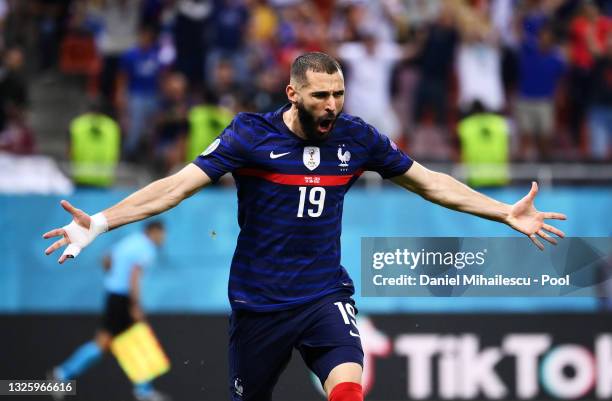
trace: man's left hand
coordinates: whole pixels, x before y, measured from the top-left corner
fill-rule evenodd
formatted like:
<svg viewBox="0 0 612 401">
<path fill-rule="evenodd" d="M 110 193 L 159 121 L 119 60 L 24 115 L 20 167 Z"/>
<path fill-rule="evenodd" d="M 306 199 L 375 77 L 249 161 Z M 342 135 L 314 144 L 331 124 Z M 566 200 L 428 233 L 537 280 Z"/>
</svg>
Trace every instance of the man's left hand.
<svg viewBox="0 0 612 401">
<path fill-rule="evenodd" d="M 565 236 L 564 232 L 551 225 L 544 222 L 548 219 L 566 220 L 566 216 L 562 213 L 550 212 L 541 212 L 536 209 L 534 205 L 534 200 L 538 191 L 538 186 L 536 182 L 532 182 L 532 186 L 530 191 L 527 195 L 512 206 L 506 220 L 507 224 L 516 230 L 528 236 L 531 240 L 540 250 L 544 250 L 544 246 L 537 237 L 538 236 L 554 245 L 557 244 L 556 238 L 550 236 L 547 232 L 552 233 L 561 238 Z"/>
</svg>

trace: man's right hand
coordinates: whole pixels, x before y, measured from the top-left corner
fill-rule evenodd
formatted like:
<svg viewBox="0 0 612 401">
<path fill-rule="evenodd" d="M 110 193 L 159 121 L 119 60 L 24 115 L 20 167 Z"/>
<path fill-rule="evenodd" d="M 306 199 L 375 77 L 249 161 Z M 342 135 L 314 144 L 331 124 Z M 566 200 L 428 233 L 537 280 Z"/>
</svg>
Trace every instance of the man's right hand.
<svg viewBox="0 0 612 401">
<path fill-rule="evenodd" d="M 130 314 L 132 318 L 135 322 L 145 322 L 146 318 L 144 313 L 142 309 L 139 305 L 133 305 L 130 309 Z"/>
<path fill-rule="evenodd" d="M 61 236 L 62 238 L 58 240 L 45 250 L 45 254 L 48 255 L 63 246 L 68 245 L 60 257 L 58 261 L 61 265 L 67 258 L 75 258 L 80 252 L 85 247 L 95 239 L 100 234 L 108 230 L 108 224 L 103 214 L 99 213 L 91 217 L 81 210 L 74 207 L 67 200 L 62 200 L 60 203 L 63 208 L 72 215 L 73 220 L 66 226 L 49 231 L 42 236 L 46 239 Z"/>
</svg>

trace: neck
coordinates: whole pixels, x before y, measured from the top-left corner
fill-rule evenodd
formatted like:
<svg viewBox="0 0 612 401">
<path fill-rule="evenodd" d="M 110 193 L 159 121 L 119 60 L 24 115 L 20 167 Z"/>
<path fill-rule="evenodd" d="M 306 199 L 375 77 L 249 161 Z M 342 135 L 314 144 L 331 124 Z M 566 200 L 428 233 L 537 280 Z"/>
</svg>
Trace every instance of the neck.
<svg viewBox="0 0 612 401">
<path fill-rule="evenodd" d="M 283 113 L 282 117 L 285 124 L 294 134 L 303 139 L 307 139 L 302 129 L 298 116 L 298 111 L 296 106 L 293 103 L 290 108 Z"/>
</svg>

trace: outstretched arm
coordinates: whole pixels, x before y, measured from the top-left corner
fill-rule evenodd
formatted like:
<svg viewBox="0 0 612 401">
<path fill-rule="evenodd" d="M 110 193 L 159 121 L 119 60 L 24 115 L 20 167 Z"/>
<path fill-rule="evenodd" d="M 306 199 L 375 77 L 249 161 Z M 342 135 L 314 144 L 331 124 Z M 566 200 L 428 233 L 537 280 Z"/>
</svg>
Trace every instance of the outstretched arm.
<svg viewBox="0 0 612 401">
<path fill-rule="evenodd" d="M 198 167 L 193 164 L 189 164 L 180 171 L 175 174 L 156 181 L 137 191 L 115 205 L 91 217 L 81 210 L 76 208 L 67 201 L 61 201 L 62 207 L 72 215 L 73 219 L 71 223 L 61 228 L 57 228 L 44 234 L 42 238 L 62 237 L 45 250 L 47 255 L 64 246 L 69 245 L 59 259 L 59 263 L 63 263 L 67 258 L 73 258 L 98 235 L 106 231 L 159 214 L 175 206 L 211 182 L 210 178 Z"/>
<path fill-rule="evenodd" d="M 462 212 L 469 213 L 484 218 L 504 223 L 529 237 L 534 244 L 540 249 L 544 248 L 543 244 L 539 241 L 536 235 L 555 245 L 556 239 L 548 235 L 546 231 L 563 238 L 565 233 L 543 221 L 547 219 L 565 220 L 566 216 L 560 213 L 537 211 L 534 205 L 534 200 L 538 190 L 538 185 L 534 182 L 530 191 L 526 196 L 513 205 L 509 205 L 495 200 L 472 189 L 448 175 L 427 169 L 415 161 L 410 169 L 404 174 L 390 179 L 396 184 L 420 195 L 425 199 L 445 207 Z"/>
<path fill-rule="evenodd" d="M 156 215 L 174 207 L 211 182 L 210 178 L 197 166 L 191 163 L 175 174 L 156 181 L 137 191 L 115 205 L 103 211 L 108 223 L 109 230 Z"/>
</svg>

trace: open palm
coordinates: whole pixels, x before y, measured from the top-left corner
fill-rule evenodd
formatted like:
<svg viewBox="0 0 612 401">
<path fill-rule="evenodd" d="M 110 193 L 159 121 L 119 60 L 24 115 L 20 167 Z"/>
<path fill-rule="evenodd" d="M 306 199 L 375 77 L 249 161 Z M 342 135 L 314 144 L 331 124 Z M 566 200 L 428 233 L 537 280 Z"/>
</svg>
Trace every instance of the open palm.
<svg viewBox="0 0 612 401">
<path fill-rule="evenodd" d="M 71 243 L 72 242 L 64 228 L 57 228 L 43 234 L 43 238 L 47 239 L 54 237 L 61 236 L 61 238 L 55 242 L 45 250 L 45 254 L 48 255 L 60 248 Z M 86 229 L 89 228 L 91 221 L 91 217 L 81 210 L 74 207 L 67 200 L 62 200 L 60 203 L 63 208 L 72 215 L 73 221 L 80 226 Z M 69 256 L 63 254 L 58 261 L 61 265 Z"/>
<path fill-rule="evenodd" d="M 562 238 L 566 235 L 563 232 L 555 227 L 546 223 L 546 219 L 567 220 L 564 214 L 553 212 L 541 212 L 536 209 L 534 205 L 534 200 L 538 191 L 538 187 L 537 183 L 533 182 L 530 192 L 524 197 L 513 205 L 507 218 L 506 223 L 516 230 L 528 236 L 537 247 L 542 250 L 544 247 L 537 237 L 537 236 L 551 243 L 556 245 L 557 242 L 555 238 L 550 236 L 547 232 L 552 233 Z"/>
</svg>

